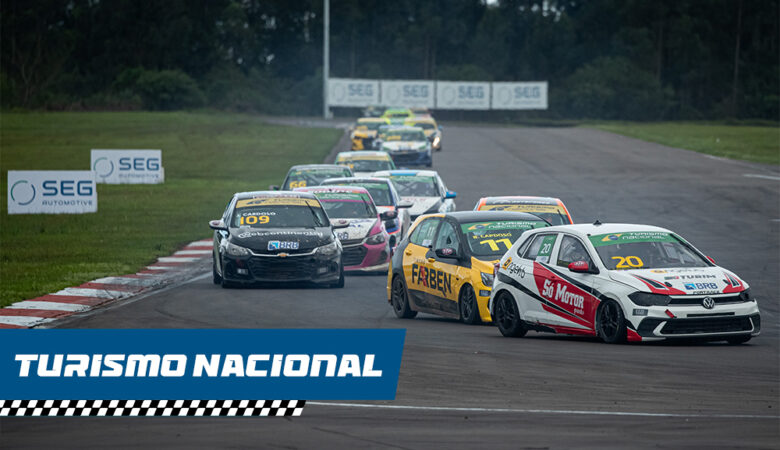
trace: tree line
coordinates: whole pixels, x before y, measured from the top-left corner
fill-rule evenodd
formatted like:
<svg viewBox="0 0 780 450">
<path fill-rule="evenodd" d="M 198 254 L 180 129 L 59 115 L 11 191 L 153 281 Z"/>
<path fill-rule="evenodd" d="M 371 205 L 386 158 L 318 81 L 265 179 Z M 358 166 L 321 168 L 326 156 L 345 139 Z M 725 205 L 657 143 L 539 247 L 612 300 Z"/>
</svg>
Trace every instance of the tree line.
<svg viewBox="0 0 780 450">
<path fill-rule="evenodd" d="M 760 118 L 777 120 L 780 113 L 780 0 L 432 0 L 331 0 L 331 76 L 378 78 L 504 81 L 549 81 L 549 110 L 539 114 L 547 117 L 651 120 L 664 119 Z M 321 0 L 67 0 L 3 0 L 0 15 L 0 103 L 6 108 L 85 109 L 174 109 L 200 107 L 281 114 L 317 114 L 321 109 L 321 91 L 323 7 Z"/>
</svg>

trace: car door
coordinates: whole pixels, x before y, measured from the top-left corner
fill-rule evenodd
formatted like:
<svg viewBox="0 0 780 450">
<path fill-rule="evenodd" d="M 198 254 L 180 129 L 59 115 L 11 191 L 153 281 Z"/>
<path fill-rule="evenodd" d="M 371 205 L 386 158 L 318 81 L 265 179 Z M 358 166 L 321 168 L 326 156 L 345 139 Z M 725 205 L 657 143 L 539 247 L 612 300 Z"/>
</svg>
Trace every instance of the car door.
<svg viewBox="0 0 780 450">
<path fill-rule="evenodd" d="M 540 233 L 530 238 L 529 243 L 518 248 L 518 260 L 516 264 L 510 264 L 507 269 L 519 283 L 522 297 L 524 301 L 518 302 L 521 315 L 527 321 L 538 323 L 544 323 L 549 321 L 549 302 L 543 294 L 552 281 L 551 274 L 542 264 L 548 264 L 558 237 L 558 233 Z"/>
<path fill-rule="evenodd" d="M 415 228 L 410 236 L 402 257 L 403 270 L 411 305 L 414 310 L 427 311 L 431 309 L 433 303 L 431 297 L 432 291 L 429 287 L 430 272 L 433 261 L 429 262 L 428 255 L 432 247 L 437 229 L 441 221 L 441 217 L 431 217 L 424 220 Z"/>
<path fill-rule="evenodd" d="M 214 232 L 214 241 L 213 250 L 214 262 L 218 269 L 218 273 L 222 274 L 222 264 L 220 252 L 221 243 L 228 237 L 228 231 L 216 230 Z M 230 217 L 232 213 L 232 207 L 236 198 L 231 198 L 221 218 L 224 224 L 230 227 Z"/>
<path fill-rule="evenodd" d="M 564 319 L 564 324 L 577 328 L 584 327 L 590 330 L 594 328 L 595 313 L 600 301 L 593 290 L 594 278 L 593 273 L 572 272 L 568 267 L 570 263 L 578 261 L 585 261 L 589 268 L 594 268 L 594 261 L 583 242 L 576 236 L 563 233 L 554 258 L 555 263 L 550 262 L 550 270 L 553 274 L 554 293 L 550 300 L 556 307 L 562 309 L 557 316 Z"/>
<path fill-rule="evenodd" d="M 445 219 L 440 224 L 432 250 L 427 254 L 429 263 L 433 257 L 431 277 L 428 282 L 434 294 L 435 308 L 438 314 L 458 318 L 459 314 L 458 299 L 461 287 L 466 277 L 467 268 L 462 257 L 464 255 L 457 224 Z M 442 255 L 436 255 L 438 250 Z M 448 253 L 453 256 L 446 256 Z"/>
</svg>

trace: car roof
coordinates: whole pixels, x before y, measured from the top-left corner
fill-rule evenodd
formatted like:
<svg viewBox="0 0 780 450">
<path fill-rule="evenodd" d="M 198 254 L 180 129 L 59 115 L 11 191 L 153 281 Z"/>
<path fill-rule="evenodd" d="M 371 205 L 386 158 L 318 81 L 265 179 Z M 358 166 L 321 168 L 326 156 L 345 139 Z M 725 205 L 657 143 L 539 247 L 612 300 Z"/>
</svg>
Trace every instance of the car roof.
<svg viewBox="0 0 780 450">
<path fill-rule="evenodd" d="M 386 157 L 390 159 L 389 153 L 382 151 L 345 151 L 337 153 L 337 158 L 343 158 L 354 159 L 361 156 L 381 156 Z M 342 165 L 338 167 L 343 167 Z"/>
<path fill-rule="evenodd" d="M 365 177 L 344 177 L 342 178 L 330 178 L 323 181 L 323 183 L 330 182 L 332 183 L 337 182 L 346 182 L 352 184 L 363 182 L 388 183 L 392 186 L 392 182 L 387 178 Z"/>
<path fill-rule="evenodd" d="M 320 186 L 306 187 L 299 188 L 295 188 L 293 192 L 306 192 L 315 193 L 326 192 L 346 192 L 366 194 L 369 192 L 366 188 L 359 186 Z"/>
<path fill-rule="evenodd" d="M 483 202 L 488 205 L 497 204 L 504 202 L 526 203 L 531 204 L 541 204 L 558 205 L 559 203 L 563 203 L 560 199 L 552 197 L 526 196 L 492 196 L 488 197 L 483 197 L 479 203 Z"/>
<path fill-rule="evenodd" d="M 415 170 L 399 169 L 397 170 L 386 170 L 374 172 L 374 176 L 411 176 L 430 177 L 434 177 L 438 176 L 437 171 L 431 170 Z"/>
<path fill-rule="evenodd" d="M 428 115 L 417 115 L 415 116 L 406 118 L 404 122 L 417 123 L 421 122 L 430 123 L 434 123 L 435 125 L 435 119 L 432 117 Z"/>
<path fill-rule="evenodd" d="M 238 192 L 233 195 L 238 199 L 259 198 L 310 198 L 317 199 L 313 194 L 307 192 L 285 191 L 249 191 L 247 192 Z"/>
<path fill-rule="evenodd" d="M 500 211 L 457 211 L 444 214 L 445 217 L 455 219 L 458 223 L 463 223 L 483 221 L 523 220 L 534 221 L 540 221 L 544 222 L 544 220 L 533 214 L 520 212 Z"/>
<path fill-rule="evenodd" d="M 615 234 L 623 232 L 639 232 L 644 231 L 674 233 L 667 229 L 655 226 L 638 224 L 612 223 L 606 223 L 602 224 L 580 224 L 560 225 L 544 228 L 545 232 L 554 231 L 571 232 L 585 236 L 594 235 L 611 234 Z"/>
<path fill-rule="evenodd" d="M 361 117 L 363 118 L 358 118 L 357 123 L 387 123 L 387 119 L 386 118 L 376 117 Z"/>
<path fill-rule="evenodd" d="M 300 165 L 295 165 L 290 168 L 290 171 L 294 170 L 311 169 L 311 170 L 318 169 L 338 169 L 343 170 L 345 166 L 334 164 L 304 164 Z"/>
<path fill-rule="evenodd" d="M 403 125 L 401 126 L 395 127 L 389 130 L 390 131 L 424 131 L 422 128 L 418 127 Z"/>
</svg>

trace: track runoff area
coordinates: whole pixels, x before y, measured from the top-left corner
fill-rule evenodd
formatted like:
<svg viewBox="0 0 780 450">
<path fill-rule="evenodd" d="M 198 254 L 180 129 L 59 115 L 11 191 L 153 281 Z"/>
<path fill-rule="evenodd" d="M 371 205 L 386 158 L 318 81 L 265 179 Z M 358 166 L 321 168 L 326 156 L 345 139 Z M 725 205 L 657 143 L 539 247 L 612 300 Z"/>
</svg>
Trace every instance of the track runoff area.
<svg viewBox="0 0 780 450">
<path fill-rule="evenodd" d="M 433 168 L 457 194 L 457 209 L 471 210 L 479 197 L 491 195 L 533 195 L 559 197 L 565 202 L 576 222 L 610 222 L 650 224 L 672 229 L 749 283 L 760 305 L 763 325 L 761 335 L 744 345 L 674 343 L 607 345 L 594 339 L 529 332 L 523 339 L 504 339 L 493 325 L 472 326 L 422 313 L 412 320 L 397 319 L 386 301 L 385 276 L 347 276 L 345 289 L 275 288 L 222 289 L 212 284 L 210 271 L 169 289 L 63 322 L 62 327 L 95 328 L 407 328 L 406 340 L 395 402 L 308 402 L 303 415 L 290 419 L 120 419 L 2 419 L 0 436 L 5 445 L 126 445 L 340 447 L 446 448 L 591 447 L 776 447 L 780 441 L 778 387 L 778 267 L 780 219 L 777 173 L 762 165 L 720 159 L 588 129 L 462 127 L 445 125 L 445 149 L 435 154 Z"/>
</svg>

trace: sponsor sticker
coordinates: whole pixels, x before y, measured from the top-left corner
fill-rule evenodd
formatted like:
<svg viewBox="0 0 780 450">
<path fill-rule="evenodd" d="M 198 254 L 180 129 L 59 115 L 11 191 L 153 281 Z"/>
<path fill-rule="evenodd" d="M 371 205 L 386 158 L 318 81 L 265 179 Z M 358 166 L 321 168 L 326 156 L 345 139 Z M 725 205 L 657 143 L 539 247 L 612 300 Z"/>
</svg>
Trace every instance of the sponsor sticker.
<svg viewBox="0 0 780 450">
<path fill-rule="evenodd" d="M 597 235 L 588 237 L 595 248 L 596 247 L 629 243 L 650 242 L 680 242 L 671 233 L 665 232 L 651 232 L 629 232 Z"/>
<path fill-rule="evenodd" d="M 267 248 L 269 251 L 278 250 L 297 250 L 299 247 L 299 242 L 295 241 L 279 241 L 273 240 L 268 242 Z"/>
</svg>

